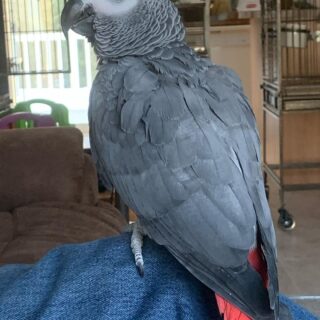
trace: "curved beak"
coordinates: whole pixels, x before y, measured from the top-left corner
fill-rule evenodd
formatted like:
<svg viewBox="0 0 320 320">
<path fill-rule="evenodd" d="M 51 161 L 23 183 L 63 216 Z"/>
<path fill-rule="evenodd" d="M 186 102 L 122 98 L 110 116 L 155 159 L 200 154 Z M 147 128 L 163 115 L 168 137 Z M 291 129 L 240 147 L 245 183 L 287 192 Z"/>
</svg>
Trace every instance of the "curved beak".
<svg viewBox="0 0 320 320">
<path fill-rule="evenodd" d="M 71 29 L 78 33 L 87 37 L 91 39 L 93 35 L 93 27 L 92 25 L 94 17 L 94 13 L 92 7 L 88 6 L 81 0 L 69 0 L 64 7 L 61 16 L 61 22 L 62 30 L 67 40 L 68 38 L 68 33 L 69 29 Z"/>
</svg>

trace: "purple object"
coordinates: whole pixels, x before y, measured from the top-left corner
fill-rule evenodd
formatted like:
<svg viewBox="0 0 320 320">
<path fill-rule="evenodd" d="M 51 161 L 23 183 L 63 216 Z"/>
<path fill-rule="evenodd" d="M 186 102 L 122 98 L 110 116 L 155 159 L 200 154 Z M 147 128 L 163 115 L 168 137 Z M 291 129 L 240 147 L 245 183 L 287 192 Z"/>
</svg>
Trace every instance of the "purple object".
<svg viewBox="0 0 320 320">
<path fill-rule="evenodd" d="M 32 121 L 33 123 L 33 127 L 49 127 L 56 126 L 56 124 L 53 119 L 52 116 L 48 115 L 43 115 L 35 114 L 27 112 L 17 112 L 19 113 L 15 113 L 9 114 L 1 118 L 0 119 L 0 129 L 6 129 L 19 128 L 23 127 L 16 123 L 19 121 Z"/>
</svg>

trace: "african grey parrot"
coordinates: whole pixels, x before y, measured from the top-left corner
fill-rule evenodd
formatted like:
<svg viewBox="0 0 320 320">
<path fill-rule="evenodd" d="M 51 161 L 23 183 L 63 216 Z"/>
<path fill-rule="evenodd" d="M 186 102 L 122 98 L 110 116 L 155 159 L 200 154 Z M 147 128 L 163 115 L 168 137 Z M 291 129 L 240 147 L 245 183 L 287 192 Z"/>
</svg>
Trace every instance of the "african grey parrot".
<svg viewBox="0 0 320 320">
<path fill-rule="evenodd" d="M 98 169 L 106 185 L 113 185 L 129 207 L 137 213 L 139 218 L 133 233 L 133 247 L 137 264 L 142 272 L 141 235 L 145 234 L 168 249 L 191 273 L 216 293 L 220 309 L 226 319 L 279 319 L 278 279 L 277 275 L 275 234 L 264 188 L 260 165 L 260 146 L 254 116 L 237 75 L 227 68 L 213 64 L 209 59 L 199 57 L 184 41 L 185 31 L 177 9 L 169 0 L 69 0 L 65 6 L 61 18 L 64 34 L 71 28 L 76 32 L 87 37 L 92 44 L 99 59 L 98 73 L 92 86 L 89 113 L 91 147 Z M 283 313 L 281 320 L 290 319 L 290 314 L 283 308 Z"/>
</svg>

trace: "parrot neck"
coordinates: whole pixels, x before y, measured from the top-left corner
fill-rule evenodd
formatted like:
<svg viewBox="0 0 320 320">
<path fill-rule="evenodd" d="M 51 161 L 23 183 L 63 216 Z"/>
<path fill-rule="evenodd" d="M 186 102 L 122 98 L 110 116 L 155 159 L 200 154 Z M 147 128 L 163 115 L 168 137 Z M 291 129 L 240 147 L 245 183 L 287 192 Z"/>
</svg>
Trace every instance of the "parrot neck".
<svg viewBox="0 0 320 320">
<path fill-rule="evenodd" d="M 128 65 L 128 61 L 141 61 L 157 74 L 162 74 L 170 78 L 175 79 L 179 78 L 187 80 L 189 82 L 198 81 L 194 76 L 190 77 L 190 74 L 194 75 L 197 74 L 203 74 L 212 64 L 211 59 L 200 57 L 184 42 L 174 42 L 164 47 L 155 49 L 141 57 L 142 56 L 131 56 L 112 58 L 100 58 L 99 62 L 99 66 L 110 64 L 121 64 Z"/>
</svg>

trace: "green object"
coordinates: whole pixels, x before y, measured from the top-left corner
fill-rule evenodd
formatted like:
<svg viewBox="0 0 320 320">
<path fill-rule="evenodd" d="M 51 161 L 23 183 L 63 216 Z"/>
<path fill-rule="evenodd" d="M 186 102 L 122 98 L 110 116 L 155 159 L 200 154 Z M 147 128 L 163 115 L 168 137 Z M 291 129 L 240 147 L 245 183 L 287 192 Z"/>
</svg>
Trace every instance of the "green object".
<svg viewBox="0 0 320 320">
<path fill-rule="evenodd" d="M 59 126 L 72 126 L 69 122 L 69 113 L 67 107 L 62 104 L 56 103 L 52 101 L 44 99 L 34 99 L 30 100 L 17 103 L 14 109 L 13 108 L 13 112 L 32 112 L 31 107 L 32 104 L 43 104 L 49 106 L 51 109 L 51 115 L 54 120 L 58 125 Z M 26 126 L 25 122 L 22 123 L 18 125 L 20 129 L 21 128 Z"/>
</svg>

